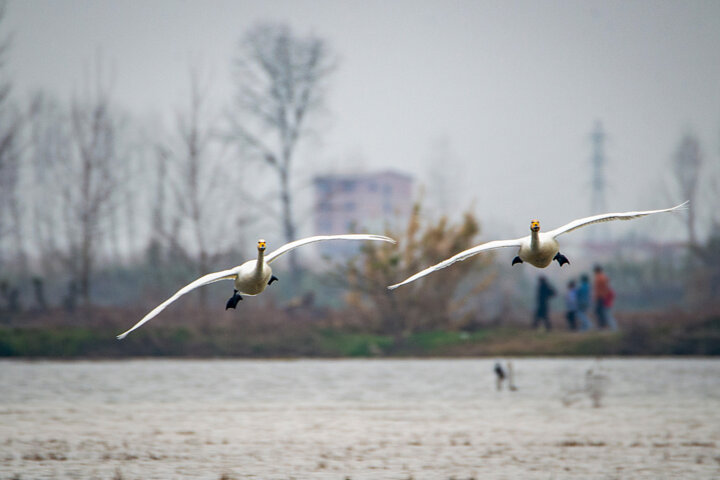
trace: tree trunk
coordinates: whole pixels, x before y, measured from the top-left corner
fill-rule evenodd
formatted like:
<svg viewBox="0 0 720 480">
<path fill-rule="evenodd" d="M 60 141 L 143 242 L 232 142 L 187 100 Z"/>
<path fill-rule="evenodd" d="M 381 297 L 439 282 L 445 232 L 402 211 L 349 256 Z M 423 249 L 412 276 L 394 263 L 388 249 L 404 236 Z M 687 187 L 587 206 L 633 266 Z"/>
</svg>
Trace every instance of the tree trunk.
<svg viewBox="0 0 720 480">
<path fill-rule="evenodd" d="M 47 310 L 47 304 L 45 296 L 44 289 L 43 279 L 39 277 L 33 277 L 32 281 L 33 287 L 36 303 L 39 309 L 43 311 Z"/>
<path fill-rule="evenodd" d="M 283 231 L 286 242 L 290 242 L 296 239 L 296 228 L 293 220 L 292 211 L 292 201 L 289 180 L 289 175 L 288 168 L 280 169 L 281 195 L 283 226 Z M 289 259 L 290 273 L 294 284 L 298 280 L 299 274 L 299 266 L 295 252 L 289 252 Z"/>
<path fill-rule="evenodd" d="M 695 195 L 693 195 L 693 202 L 690 203 L 687 214 L 687 225 L 689 241 L 692 248 L 698 245 L 695 224 Z"/>
<path fill-rule="evenodd" d="M 91 263 L 92 261 L 92 255 L 90 249 L 89 231 L 84 236 L 81 249 L 80 268 L 78 282 L 79 280 L 79 294 L 83 305 L 87 307 L 90 303 L 90 278 L 92 267 Z"/>
</svg>

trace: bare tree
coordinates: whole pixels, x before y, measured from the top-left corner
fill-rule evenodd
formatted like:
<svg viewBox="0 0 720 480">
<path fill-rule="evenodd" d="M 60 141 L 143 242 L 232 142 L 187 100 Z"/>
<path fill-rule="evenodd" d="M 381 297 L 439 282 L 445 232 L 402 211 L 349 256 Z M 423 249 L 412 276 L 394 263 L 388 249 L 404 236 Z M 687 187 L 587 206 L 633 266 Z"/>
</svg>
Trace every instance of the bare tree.
<svg viewBox="0 0 720 480">
<path fill-rule="evenodd" d="M 80 297 L 86 305 L 90 300 L 90 280 L 98 252 L 99 241 L 103 232 L 104 220 L 108 215 L 119 183 L 116 174 L 118 121 L 115 117 L 111 107 L 108 93 L 100 87 L 94 97 L 87 101 L 73 100 L 70 112 L 70 130 L 74 156 L 70 179 L 63 186 L 63 196 L 69 206 L 70 247 L 73 269 L 77 279 Z"/>
<path fill-rule="evenodd" d="M 55 181 L 55 174 L 62 172 L 60 165 L 66 165 L 70 158 L 70 142 L 66 114 L 58 102 L 41 93 L 37 93 L 31 100 L 29 120 L 29 135 L 30 151 L 28 156 L 31 176 L 30 205 L 31 229 L 33 242 L 32 247 L 38 254 L 37 260 L 43 267 L 44 273 L 50 273 L 57 265 L 62 243 L 59 218 L 63 215 L 61 198 L 59 194 L 59 182 Z"/>
<path fill-rule="evenodd" d="M 26 192 L 27 200 L 28 232 L 32 234 L 29 247 L 34 253 L 30 260 L 36 264 L 31 269 L 37 273 L 32 279 L 34 296 L 38 307 L 45 310 L 49 303 L 45 297 L 46 280 L 57 278 L 59 270 L 64 267 L 59 260 L 59 236 L 58 219 L 62 212 L 56 193 L 53 171 L 57 158 L 69 158 L 69 138 L 66 132 L 64 114 L 57 103 L 40 92 L 31 97 L 28 119 L 28 136 L 29 146 L 26 160 L 28 164 L 29 186 Z"/>
<path fill-rule="evenodd" d="M 165 147 L 158 145 L 155 149 L 155 156 L 156 160 L 155 165 L 156 169 L 153 188 L 154 194 L 153 198 L 151 199 L 152 205 L 150 220 L 150 237 L 149 252 L 155 263 L 159 265 L 160 253 L 164 246 L 166 238 L 166 200 L 168 152 Z"/>
<path fill-rule="evenodd" d="M 675 154 L 673 162 L 675 177 L 682 200 L 690 200 L 686 221 L 686 225 L 688 233 L 688 239 L 691 246 L 697 245 L 696 220 L 697 202 L 702 161 L 699 141 L 693 134 L 686 134 L 681 141 Z"/>
<path fill-rule="evenodd" d="M 235 200 L 232 176 L 218 170 L 224 156 L 222 143 L 215 133 L 217 119 L 212 117 L 207 100 L 207 86 L 201 85 L 197 70 L 192 70 L 188 109 L 176 114 L 176 140 L 172 146 L 157 145 L 159 175 L 165 175 L 165 169 L 170 169 L 172 180 L 171 184 L 174 203 L 178 209 L 174 220 L 169 227 L 165 226 L 164 211 L 165 196 L 163 187 L 159 188 L 154 215 L 158 222 L 155 226 L 164 242 L 170 245 L 173 252 L 192 265 L 196 275 L 203 275 L 209 272 L 224 238 L 223 229 L 234 226 L 238 218 L 238 210 L 233 202 L 227 203 L 228 198 Z M 207 290 L 201 289 L 198 293 L 201 305 L 206 304 Z M 218 205 L 222 205 L 222 210 L 218 211 Z"/>
<path fill-rule="evenodd" d="M 123 117 L 113 108 L 108 90 L 97 84 L 93 92 L 82 98 L 74 97 L 67 106 L 47 95 L 38 92 L 32 99 L 29 118 L 29 140 L 30 206 L 28 212 L 32 225 L 32 247 L 36 251 L 42 275 L 68 279 L 70 285 L 66 301 L 67 305 L 74 305 L 78 299 L 87 305 L 91 299 L 91 278 L 103 254 L 106 250 L 117 264 L 118 249 L 107 238 L 115 232 L 109 231 L 112 219 L 120 219 L 116 214 L 119 201 L 124 201 L 123 188 L 132 183 L 126 154 Z"/>
<path fill-rule="evenodd" d="M 690 250 L 698 261 L 692 271 L 690 279 L 690 296 L 702 307 L 712 309 L 720 305 L 720 212 L 715 208 L 711 208 L 708 214 L 709 231 L 705 240 L 690 246 Z M 720 204 L 720 172 L 718 164 L 707 163 L 710 171 L 702 174 L 707 186 L 702 204 L 714 206 Z"/>
<path fill-rule="evenodd" d="M 122 205 L 123 214 L 121 218 L 123 223 L 126 240 L 125 248 L 129 259 L 135 258 L 139 251 L 140 240 L 137 227 L 139 223 L 140 213 L 143 204 L 149 200 L 143 192 L 148 182 L 128 181 L 130 179 L 138 179 L 146 166 L 151 163 L 152 154 L 148 152 L 147 143 L 143 146 L 137 145 L 121 152 L 123 159 L 120 163 L 124 168 L 119 177 L 122 186 L 120 194 L 122 198 L 117 202 Z M 127 142 L 122 142 L 123 146 Z"/>
<path fill-rule="evenodd" d="M 11 90 L 11 83 L 6 76 L 5 69 L 6 59 L 11 43 L 10 37 L 6 36 L 0 40 L 0 106 L 5 106 L 9 98 Z M 0 26 L 3 22 L 5 17 L 7 1 L 2 0 L 0 3 Z"/>
<path fill-rule="evenodd" d="M 21 153 L 20 140 L 24 119 L 10 97 L 12 85 L 7 73 L 6 60 L 10 45 L 10 37 L 0 38 L 0 241 L 7 237 L 10 241 L 10 254 L 14 257 L 17 269 L 24 272 L 25 264 L 25 255 L 22 231 L 22 209 L 19 190 L 21 161 Z M 4 18 L 6 3 L 0 1 L 0 26 Z M 2 260 L 2 245 L 0 243 L 0 263 Z"/>
<path fill-rule="evenodd" d="M 21 154 L 19 142 L 22 125 L 22 120 L 16 112 L 0 110 L 0 239 L 8 236 L 12 244 L 13 254 L 18 261 L 25 257 L 22 239 L 22 206 L 20 201 L 19 190 L 21 163 Z"/>
<path fill-rule="evenodd" d="M 292 188 L 292 169 L 299 141 L 307 132 L 307 119 L 322 107 L 327 79 L 334 68 L 334 60 L 325 41 L 312 36 L 304 37 L 296 36 L 286 25 L 264 24 L 251 29 L 241 41 L 238 54 L 234 61 L 237 90 L 234 112 L 230 115 L 231 135 L 249 154 L 265 163 L 275 171 L 280 185 L 279 195 L 283 232 L 286 242 L 296 238 L 296 225 L 293 213 Z M 292 274 L 296 275 L 298 268 L 294 255 L 290 260 Z"/>
</svg>

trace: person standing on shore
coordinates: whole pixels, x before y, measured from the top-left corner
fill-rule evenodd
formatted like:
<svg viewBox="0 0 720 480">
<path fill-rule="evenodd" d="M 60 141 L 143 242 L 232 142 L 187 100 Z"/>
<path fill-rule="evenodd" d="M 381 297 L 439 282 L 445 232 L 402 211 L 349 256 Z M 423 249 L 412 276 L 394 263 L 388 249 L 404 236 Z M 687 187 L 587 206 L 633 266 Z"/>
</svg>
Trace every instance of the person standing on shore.
<svg viewBox="0 0 720 480">
<path fill-rule="evenodd" d="M 577 295 L 576 284 L 574 280 L 569 280 L 567 287 L 567 291 L 565 295 L 566 317 L 568 329 L 572 331 L 577 330 L 576 316 L 577 310 Z"/>
<path fill-rule="evenodd" d="M 537 294 L 537 306 L 532 326 L 533 328 L 537 328 L 541 320 L 548 331 L 551 330 L 551 325 L 549 317 L 549 299 L 555 295 L 555 290 L 544 276 L 540 276 L 539 279 Z"/>
<path fill-rule="evenodd" d="M 577 307 L 577 318 L 579 321 L 579 331 L 587 331 L 593 328 L 591 321 L 588 315 L 588 311 L 591 303 L 591 289 L 589 281 L 589 276 L 586 274 L 582 274 L 579 285 L 576 291 Z"/>
<path fill-rule="evenodd" d="M 615 294 L 610 285 L 609 279 L 600 265 L 595 265 L 594 270 L 595 274 L 594 278 L 595 302 L 595 311 L 597 319 L 598 328 L 608 328 L 614 331 L 618 329 L 610 310 L 613 303 Z"/>
</svg>

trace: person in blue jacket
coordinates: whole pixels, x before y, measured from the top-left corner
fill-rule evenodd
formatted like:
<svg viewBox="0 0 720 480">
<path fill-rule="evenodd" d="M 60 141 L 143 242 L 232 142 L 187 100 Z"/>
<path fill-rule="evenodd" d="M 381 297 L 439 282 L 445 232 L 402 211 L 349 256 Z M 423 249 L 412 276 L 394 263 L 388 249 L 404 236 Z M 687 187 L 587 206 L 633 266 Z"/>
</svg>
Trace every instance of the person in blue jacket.
<svg viewBox="0 0 720 480">
<path fill-rule="evenodd" d="M 589 277 L 587 274 L 583 274 L 580 279 L 580 283 L 576 291 L 577 309 L 577 317 L 579 321 L 579 331 L 586 331 L 593 328 L 591 321 L 587 313 L 591 305 L 591 289 L 589 281 Z"/>
<path fill-rule="evenodd" d="M 566 317 L 568 329 L 573 331 L 578 329 L 577 324 L 577 289 L 575 280 L 570 280 L 567 286 L 567 290 L 565 294 Z"/>
</svg>

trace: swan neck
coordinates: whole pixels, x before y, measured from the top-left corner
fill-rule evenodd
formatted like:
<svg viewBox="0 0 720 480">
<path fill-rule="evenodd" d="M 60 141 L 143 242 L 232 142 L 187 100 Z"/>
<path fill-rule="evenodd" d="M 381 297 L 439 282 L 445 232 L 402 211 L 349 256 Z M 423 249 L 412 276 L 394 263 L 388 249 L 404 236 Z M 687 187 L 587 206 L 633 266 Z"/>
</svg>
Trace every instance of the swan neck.
<svg viewBox="0 0 720 480">
<path fill-rule="evenodd" d="M 538 247 L 540 242 L 539 241 L 539 232 L 531 230 L 531 247 L 534 249 Z"/>
<path fill-rule="evenodd" d="M 258 257 L 256 267 L 257 272 L 261 272 L 263 268 L 264 262 L 264 251 L 259 249 L 258 250 Z"/>
</svg>

